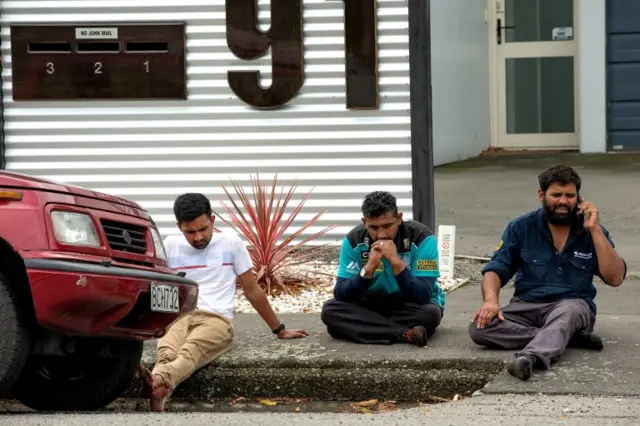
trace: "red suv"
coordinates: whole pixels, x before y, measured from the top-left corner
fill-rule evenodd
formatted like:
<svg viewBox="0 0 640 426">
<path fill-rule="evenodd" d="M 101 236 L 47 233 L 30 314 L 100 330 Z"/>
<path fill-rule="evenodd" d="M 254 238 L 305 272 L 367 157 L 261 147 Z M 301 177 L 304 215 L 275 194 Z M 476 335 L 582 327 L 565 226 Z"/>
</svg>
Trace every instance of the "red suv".
<svg viewBox="0 0 640 426">
<path fill-rule="evenodd" d="M 198 284 L 169 269 L 161 237 L 149 214 L 137 204 L 128 200 L 89 190 L 55 183 L 0 170 L 0 393 L 7 392 L 27 406 L 37 410 L 96 410 L 117 399 L 129 385 L 141 360 L 143 340 L 161 337 L 167 328 L 181 313 L 195 309 L 198 291 Z"/>
</svg>

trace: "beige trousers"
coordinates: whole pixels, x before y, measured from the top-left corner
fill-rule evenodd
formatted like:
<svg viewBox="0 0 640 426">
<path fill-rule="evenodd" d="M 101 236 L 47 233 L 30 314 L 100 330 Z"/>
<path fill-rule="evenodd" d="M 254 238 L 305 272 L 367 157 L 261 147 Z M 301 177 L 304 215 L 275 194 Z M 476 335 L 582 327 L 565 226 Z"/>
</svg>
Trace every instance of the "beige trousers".
<svg viewBox="0 0 640 426">
<path fill-rule="evenodd" d="M 160 375 L 165 382 L 173 389 L 197 370 L 213 361 L 231 349 L 234 336 L 234 332 L 231 320 L 218 314 L 203 310 L 198 309 L 185 314 L 174 323 L 163 337 L 158 341 L 157 350 L 157 362 L 151 374 Z"/>
</svg>

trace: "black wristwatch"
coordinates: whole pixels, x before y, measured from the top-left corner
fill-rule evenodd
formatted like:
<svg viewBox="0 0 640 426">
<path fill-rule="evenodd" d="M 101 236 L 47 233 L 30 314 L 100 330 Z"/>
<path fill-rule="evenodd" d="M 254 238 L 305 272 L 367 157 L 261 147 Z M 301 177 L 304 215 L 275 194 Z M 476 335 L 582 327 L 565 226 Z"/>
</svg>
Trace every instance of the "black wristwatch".
<svg viewBox="0 0 640 426">
<path fill-rule="evenodd" d="M 285 329 L 285 325 L 281 323 L 279 327 L 277 327 L 274 331 L 273 329 L 273 334 L 277 335 L 278 334 Z"/>
</svg>

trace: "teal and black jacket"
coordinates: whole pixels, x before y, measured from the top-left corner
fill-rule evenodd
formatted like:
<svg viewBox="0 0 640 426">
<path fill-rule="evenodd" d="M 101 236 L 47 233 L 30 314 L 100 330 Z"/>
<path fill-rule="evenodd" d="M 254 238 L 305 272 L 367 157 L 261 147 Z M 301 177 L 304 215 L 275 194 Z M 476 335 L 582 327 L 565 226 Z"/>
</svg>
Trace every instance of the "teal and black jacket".
<svg viewBox="0 0 640 426">
<path fill-rule="evenodd" d="M 406 302 L 424 305 L 432 302 L 444 309 L 445 295 L 438 283 L 439 267 L 437 240 L 431 231 L 424 225 L 416 221 L 402 221 L 395 242 L 399 255 L 407 266 L 398 276 L 394 276 L 390 263 L 383 258 L 380 266 L 371 280 L 360 276 L 361 269 L 367 262 L 373 240 L 362 223 L 347 234 L 342 245 L 334 294 L 337 301 L 354 302 L 364 297 L 395 295 L 401 296 Z"/>
</svg>

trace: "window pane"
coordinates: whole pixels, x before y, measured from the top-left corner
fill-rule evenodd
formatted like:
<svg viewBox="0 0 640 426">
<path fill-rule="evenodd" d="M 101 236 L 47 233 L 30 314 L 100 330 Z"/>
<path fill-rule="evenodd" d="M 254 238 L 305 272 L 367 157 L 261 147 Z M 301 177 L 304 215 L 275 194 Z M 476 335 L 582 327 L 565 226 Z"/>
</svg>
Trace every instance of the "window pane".
<svg viewBox="0 0 640 426">
<path fill-rule="evenodd" d="M 545 57 L 543 58 L 512 58 L 506 59 L 506 92 L 507 134 L 546 133 L 574 133 L 574 62 L 573 57 Z"/>
<path fill-rule="evenodd" d="M 553 36 L 554 28 L 562 29 L 569 28 L 573 28 L 573 0 L 505 0 L 505 22 L 503 25 L 507 27 L 513 26 L 515 28 L 503 28 L 503 39 L 507 42 L 525 42 L 548 41 L 554 40 Z"/>
</svg>

